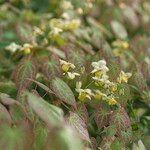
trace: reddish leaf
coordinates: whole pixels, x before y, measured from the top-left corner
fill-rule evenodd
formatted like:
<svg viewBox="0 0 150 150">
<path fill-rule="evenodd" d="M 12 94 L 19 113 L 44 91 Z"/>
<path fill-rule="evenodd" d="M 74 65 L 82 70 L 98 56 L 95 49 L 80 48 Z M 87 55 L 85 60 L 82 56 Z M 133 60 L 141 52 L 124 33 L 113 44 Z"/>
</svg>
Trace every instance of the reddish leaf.
<svg viewBox="0 0 150 150">
<path fill-rule="evenodd" d="M 76 130 L 80 137 L 82 139 L 86 141 L 89 141 L 90 143 L 90 140 L 86 124 L 85 123 L 76 113 L 70 112 L 70 115 L 68 119 L 69 124 Z"/>
<path fill-rule="evenodd" d="M 94 118 L 98 127 L 100 128 L 104 128 L 103 127 L 108 125 L 109 121 L 109 111 L 108 110 L 104 108 L 104 103 L 101 101 L 97 106 L 95 111 L 94 114 Z"/>
<path fill-rule="evenodd" d="M 33 81 L 27 80 L 27 78 L 34 79 L 36 77 L 37 71 L 37 65 L 36 65 L 34 60 L 30 57 L 32 56 L 28 56 L 28 57 L 23 58 L 19 63 L 16 69 L 15 74 L 15 79 L 17 87 L 19 91 L 19 92 L 26 89 L 31 83 Z"/>
</svg>

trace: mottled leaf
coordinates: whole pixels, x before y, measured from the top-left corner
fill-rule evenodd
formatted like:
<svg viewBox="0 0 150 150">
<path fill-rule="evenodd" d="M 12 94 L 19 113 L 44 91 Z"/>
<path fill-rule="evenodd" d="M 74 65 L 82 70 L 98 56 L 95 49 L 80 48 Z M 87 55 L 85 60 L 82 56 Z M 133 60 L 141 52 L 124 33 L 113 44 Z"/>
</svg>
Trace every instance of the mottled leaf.
<svg viewBox="0 0 150 150">
<path fill-rule="evenodd" d="M 26 93 L 25 95 L 27 96 L 27 101 L 32 110 L 44 121 L 47 125 L 51 127 L 52 126 L 58 126 L 62 124 L 63 120 L 63 111 L 59 108 L 55 106 L 48 103 L 42 99 L 42 98 L 35 95 L 31 93 L 27 92 Z"/>
<path fill-rule="evenodd" d="M 56 129 L 53 130 L 49 135 L 47 139 L 46 146 L 45 145 L 45 150 L 50 150 L 48 149 L 55 150 L 83 150 L 83 145 L 81 140 L 76 133 L 75 131 L 74 133 L 74 129 L 73 129 L 69 126 L 64 126 L 64 127 Z"/>
<path fill-rule="evenodd" d="M 15 74 L 15 79 L 17 87 L 19 91 L 25 90 L 31 83 L 33 81 L 27 80 L 27 78 L 34 79 L 37 73 L 37 67 L 35 63 L 31 57 L 29 56 L 24 58 L 19 62 L 19 63 L 16 69 Z"/>
<path fill-rule="evenodd" d="M 104 103 L 102 102 L 100 102 L 97 106 L 94 113 L 94 118 L 98 127 L 101 128 L 108 125 L 109 121 L 109 112 L 106 108 L 105 110 Z"/>
<path fill-rule="evenodd" d="M 56 96 L 61 100 L 67 103 L 68 104 L 72 105 L 72 106 L 76 107 L 76 103 L 74 95 L 70 88 L 64 81 L 59 78 L 56 78 L 52 80 L 52 88 Z"/>
<path fill-rule="evenodd" d="M 69 124 L 76 130 L 79 135 L 83 140 L 91 142 L 90 141 L 90 140 L 86 124 L 85 123 L 76 113 L 70 112 L 70 115 L 68 119 Z"/>
</svg>

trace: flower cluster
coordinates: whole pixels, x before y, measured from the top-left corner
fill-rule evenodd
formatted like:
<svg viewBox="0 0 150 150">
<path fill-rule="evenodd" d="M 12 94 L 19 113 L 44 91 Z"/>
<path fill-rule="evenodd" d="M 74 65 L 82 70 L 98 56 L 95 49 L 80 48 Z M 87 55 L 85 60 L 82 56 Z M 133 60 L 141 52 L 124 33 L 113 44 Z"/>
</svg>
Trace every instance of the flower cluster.
<svg viewBox="0 0 150 150">
<path fill-rule="evenodd" d="M 108 77 L 107 73 L 109 70 L 109 69 L 106 64 L 106 61 L 104 60 L 100 60 L 97 62 L 92 62 L 91 67 L 92 65 L 93 69 L 91 72 L 92 76 L 92 80 L 90 84 L 84 88 L 82 88 L 82 81 L 76 82 L 76 89 L 75 89 L 78 94 L 78 99 L 83 102 L 87 100 L 91 100 L 92 98 L 96 100 L 103 100 L 107 102 L 109 106 L 110 105 L 112 106 L 114 105 L 118 105 L 117 99 L 114 95 L 116 94 L 114 94 L 117 90 L 117 84 L 126 83 L 131 76 L 131 73 L 126 73 L 122 71 L 120 73 L 118 77 L 116 82 L 111 82 L 109 79 L 109 75 Z M 63 61 L 65 60 L 60 60 L 60 64 L 63 71 L 63 75 L 67 75 L 68 79 L 75 79 L 76 76 L 80 76 L 81 75 L 75 72 L 74 71 L 74 70 L 76 66 L 73 64 L 69 62 Z M 92 89 L 88 88 L 93 82 L 94 81 L 96 88 Z"/>
</svg>

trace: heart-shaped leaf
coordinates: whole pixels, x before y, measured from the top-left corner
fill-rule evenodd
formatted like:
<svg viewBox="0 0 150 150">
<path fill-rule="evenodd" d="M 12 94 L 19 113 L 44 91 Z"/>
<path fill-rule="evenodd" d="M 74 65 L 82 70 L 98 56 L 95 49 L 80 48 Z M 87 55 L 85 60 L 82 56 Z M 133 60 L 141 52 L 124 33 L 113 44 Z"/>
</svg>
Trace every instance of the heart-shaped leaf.
<svg viewBox="0 0 150 150">
<path fill-rule="evenodd" d="M 105 107 L 103 102 L 100 102 L 97 106 L 94 113 L 94 118 L 98 127 L 101 128 L 107 125 L 108 125 L 109 121 L 109 112 Z"/>
<path fill-rule="evenodd" d="M 31 83 L 33 81 L 27 80 L 27 78 L 34 79 L 37 73 L 37 67 L 35 63 L 31 57 L 29 56 L 30 57 L 26 57 L 21 60 L 16 69 L 15 74 L 15 79 L 17 87 L 19 91 L 19 92 L 26 89 Z"/>
<path fill-rule="evenodd" d="M 25 96 L 27 96 L 27 101 L 30 108 L 45 122 L 49 127 L 54 126 L 59 126 L 63 121 L 63 111 L 59 108 L 55 106 L 48 103 L 42 99 L 42 98 L 35 95 L 31 93 L 27 92 L 26 92 Z"/>
<path fill-rule="evenodd" d="M 69 126 L 63 126 L 63 127 L 52 131 L 49 135 L 46 142 L 45 150 L 50 150 L 48 149 L 57 150 L 83 150 L 83 145 L 81 140 L 73 129 Z"/>
<path fill-rule="evenodd" d="M 90 141 L 90 140 L 86 124 L 85 123 L 76 113 L 70 112 L 70 115 L 68 119 L 69 124 L 74 128 L 82 139 L 86 141 Z"/>
<path fill-rule="evenodd" d="M 70 88 L 64 81 L 57 77 L 58 78 L 53 79 L 52 82 L 52 88 L 55 93 L 56 96 L 61 100 L 67 103 L 68 104 L 72 105 L 72 106 L 76 107 L 76 103 L 74 95 Z"/>
</svg>

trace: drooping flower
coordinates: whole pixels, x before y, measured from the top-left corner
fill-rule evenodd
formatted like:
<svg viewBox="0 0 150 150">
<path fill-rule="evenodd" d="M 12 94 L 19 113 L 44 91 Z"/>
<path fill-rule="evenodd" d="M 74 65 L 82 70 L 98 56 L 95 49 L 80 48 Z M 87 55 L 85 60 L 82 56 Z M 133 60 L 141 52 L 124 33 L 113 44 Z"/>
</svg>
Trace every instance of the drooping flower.
<svg viewBox="0 0 150 150">
<path fill-rule="evenodd" d="M 50 36 L 55 36 L 59 35 L 59 33 L 63 32 L 63 30 L 57 27 L 52 28 L 52 31 L 50 32 Z"/>
<path fill-rule="evenodd" d="M 106 61 L 105 60 L 101 60 L 97 62 L 92 62 L 92 64 L 91 64 L 93 67 L 94 68 L 91 73 L 95 75 L 95 77 L 96 77 L 100 78 L 103 74 L 107 74 L 105 73 L 109 71 L 109 70 L 107 66 L 106 65 Z"/>
<path fill-rule="evenodd" d="M 82 83 L 81 82 L 77 82 L 76 85 L 76 92 L 78 92 L 79 93 L 78 98 L 80 101 L 84 101 L 88 99 L 91 100 L 91 96 L 93 95 L 91 89 L 81 89 Z"/>
<path fill-rule="evenodd" d="M 20 49 L 21 49 L 21 45 L 19 45 L 14 42 L 11 43 L 11 44 L 6 47 L 6 51 L 7 50 L 13 53 Z"/>
<path fill-rule="evenodd" d="M 73 9 L 73 6 L 71 2 L 69 1 L 64 0 L 61 5 L 63 9 L 69 10 L 67 9 Z"/>
<path fill-rule="evenodd" d="M 127 49 L 129 48 L 129 43 L 127 41 L 117 40 L 113 42 L 112 45 L 113 46 L 118 48 Z"/>
<path fill-rule="evenodd" d="M 117 79 L 118 82 L 121 83 L 127 83 L 129 78 L 133 75 L 130 73 L 126 73 L 123 71 L 121 71 L 118 78 Z"/>
<path fill-rule="evenodd" d="M 109 75 L 103 74 L 101 78 L 97 77 L 93 77 L 91 78 L 95 81 L 95 85 L 99 86 L 103 85 L 108 84 L 111 82 L 107 79 L 110 78 L 107 76 Z"/>
<path fill-rule="evenodd" d="M 73 79 L 77 76 L 80 76 L 80 74 L 75 72 L 67 72 L 68 78 L 68 79 L 72 80 Z"/>
<path fill-rule="evenodd" d="M 91 100 L 92 93 L 90 89 L 78 89 L 77 91 L 79 94 L 78 99 L 81 101 L 85 101 L 87 99 Z"/>
<path fill-rule="evenodd" d="M 110 98 L 109 100 L 108 98 L 108 104 L 111 106 L 116 105 L 118 103 L 114 98 Z"/>
<path fill-rule="evenodd" d="M 117 91 L 117 84 L 114 84 L 114 82 L 111 86 L 111 91 L 113 92 Z"/>
<path fill-rule="evenodd" d="M 21 49 L 23 51 L 24 51 L 25 54 L 30 54 L 31 52 L 31 48 L 33 48 L 33 45 L 29 44 L 30 43 L 25 43 Z"/>
<path fill-rule="evenodd" d="M 107 96 L 107 95 L 103 93 L 99 90 L 95 90 L 94 98 L 97 100 L 101 100 L 102 98 L 106 98 Z"/>
<path fill-rule="evenodd" d="M 68 72 L 70 69 L 74 69 L 75 67 L 75 65 L 71 63 L 60 59 L 60 63 L 61 67 L 64 72 Z"/>
</svg>

